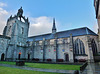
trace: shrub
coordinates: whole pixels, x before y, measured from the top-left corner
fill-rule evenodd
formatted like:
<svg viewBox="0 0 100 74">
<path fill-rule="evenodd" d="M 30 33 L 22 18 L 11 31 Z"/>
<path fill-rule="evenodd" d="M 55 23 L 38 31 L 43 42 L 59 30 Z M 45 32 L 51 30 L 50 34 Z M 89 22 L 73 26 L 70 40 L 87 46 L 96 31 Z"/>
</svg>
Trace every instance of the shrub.
<svg viewBox="0 0 100 74">
<path fill-rule="evenodd" d="M 59 62 L 63 62 L 65 60 L 61 59 L 56 60 Z"/>
<path fill-rule="evenodd" d="M 86 62 L 86 59 L 80 59 L 77 61 L 82 62 Z"/>
<path fill-rule="evenodd" d="M 47 59 L 47 61 L 50 61 L 48 62 L 53 61 L 51 59 Z"/>
<path fill-rule="evenodd" d="M 39 59 L 37 58 L 35 58 L 35 61 L 39 61 Z"/>
<path fill-rule="evenodd" d="M 34 61 L 36 59 L 34 58 L 31 60 Z"/>
<path fill-rule="evenodd" d="M 34 58 L 31 60 L 35 61 L 39 61 L 39 59 L 38 58 Z"/>
<path fill-rule="evenodd" d="M 78 62 L 78 60 L 76 59 L 73 60 L 76 62 Z"/>
</svg>

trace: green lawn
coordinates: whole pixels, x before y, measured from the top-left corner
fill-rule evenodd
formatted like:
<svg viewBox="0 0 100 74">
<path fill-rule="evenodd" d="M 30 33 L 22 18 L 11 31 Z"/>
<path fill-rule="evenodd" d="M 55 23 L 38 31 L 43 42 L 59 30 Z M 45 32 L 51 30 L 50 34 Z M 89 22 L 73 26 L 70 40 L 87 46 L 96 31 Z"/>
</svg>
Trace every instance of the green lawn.
<svg viewBox="0 0 100 74">
<path fill-rule="evenodd" d="M 45 72 L 35 71 L 25 70 L 13 68 L 0 66 L 0 74 L 59 74 L 57 73 L 53 73 Z"/>
<path fill-rule="evenodd" d="M 38 68 L 51 69 L 56 69 L 69 70 L 80 70 L 80 66 L 82 65 L 70 65 L 58 64 L 49 64 L 37 63 L 26 63 L 24 64 L 28 67 Z M 4 64 L 8 64 L 15 65 L 15 62 L 6 62 L 0 61 L 0 63 Z"/>
<path fill-rule="evenodd" d="M 70 65 L 58 64 L 48 64 L 36 63 L 25 63 L 25 65 L 27 65 L 29 67 L 39 68 L 50 69 L 57 69 L 70 70 L 80 70 L 80 66 L 82 65 Z"/>
<path fill-rule="evenodd" d="M 16 63 L 17 62 L 12 62 L 0 61 L 0 64 L 6 64 L 15 65 Z"/>
</svg>

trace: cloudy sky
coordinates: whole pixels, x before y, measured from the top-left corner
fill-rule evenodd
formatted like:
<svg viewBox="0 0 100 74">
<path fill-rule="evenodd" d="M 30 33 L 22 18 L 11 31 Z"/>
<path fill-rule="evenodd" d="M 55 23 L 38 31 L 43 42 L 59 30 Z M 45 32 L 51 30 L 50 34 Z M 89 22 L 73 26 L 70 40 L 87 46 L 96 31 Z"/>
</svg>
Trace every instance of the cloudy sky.
<svg viewBox="0 0 100 74">
<path fill-rule="evenodd" d="M 42 34 L 51 33 L 52 29 L 52 19 L 54 18 L 56 19 L 56 23 L 57 31 L 61 31 L 77 28 L 83 27 L 87 27 L 91 29 L 92 30 L 97 33 L 97 27 L 98 29 L 97 22 L 97 21 L 95 17 L 95 12 L 94 8 L 93 3 L 94 0 L 0 0 L 0 34 L 2 34 L 3 29 L 6 24 L 7 19 L 10 15 L 14 15 L 13 16 L 17 13 L 17 11 L 22 5 L 24 12 L 23 16 L 29 17 L 30 24 L 29 35 L 29 36 L 38 35 Z"/>
</svg>

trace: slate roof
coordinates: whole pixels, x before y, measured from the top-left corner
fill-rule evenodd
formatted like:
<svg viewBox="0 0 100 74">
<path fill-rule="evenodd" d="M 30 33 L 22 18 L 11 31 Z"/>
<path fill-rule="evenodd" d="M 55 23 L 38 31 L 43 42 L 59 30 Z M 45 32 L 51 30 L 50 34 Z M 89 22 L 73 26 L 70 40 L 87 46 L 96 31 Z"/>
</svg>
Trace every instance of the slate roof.
<svg viewBox="0 0 100 74">
<path fill-rule="evenodd" d="M 88 28 L 87 27 L 84 27 L 80 28 L 69 30 L 59 32 L 55 33 L 57 34 L 57 38 L 66 38 L 70 36 L 71 33 L 72 35 L 73 36 L 79 36 L 86 35 L 90 35 L 99 36 L 97 34 L 92 31 Z M 28 41 L 33 41 L 34 38 L 35 40 L 36 41 L 43 40 L 43 38 L 48 39 L 54 39 L 54 35 L 51 33 L 47 33 L 49 34 L 45 34 L 34 36 L 28 37 Z"/>
</svg>

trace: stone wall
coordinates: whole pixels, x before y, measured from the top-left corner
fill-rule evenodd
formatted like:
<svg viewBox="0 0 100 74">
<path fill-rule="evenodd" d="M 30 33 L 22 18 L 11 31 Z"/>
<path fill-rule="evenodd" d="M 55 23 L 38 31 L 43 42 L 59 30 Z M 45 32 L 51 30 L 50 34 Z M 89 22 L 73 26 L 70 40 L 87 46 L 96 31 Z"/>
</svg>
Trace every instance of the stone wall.
<svg viewBox="0 0 100 74">
<path fill-rule="evenodd" d="M 63 61 L 66 61 L 66 59 L 65 55 L 68 54 L 69 58 L 69 62 L 71 58 L 71 56 L 74 56 L 69 53 L 74 51 L 70 51 L 70 38 L 59 38 L 61 39 L 57 39 L 57 50 L 55 50 L 55 48 L 54 44 L 55 46 L 54 41 L 56 39 L 46 40 L 45 39 L 45 43 L 44 48 L 43 48 L 43 44 L 41 43 L 44 41 L 34 41 L 33 50 L 31 54 L 31 59 L 34 58 L 43 59 L 43 54 L 44 52 L 45 57 L 45 61 L 48 59 L 52 59 L 52 61 L 55 61 L 56 59 L 56 51 L 58 55 L 57 58 L 58 59 L 63 59 Z M 88 57 L 89 54 L 90 56 L 89 51 L 89 49 L 87 40 L 87 36 L 85 35 L 83 36 L 79 36 L 73 37 L 73 43 L 78 37 L 81 41 L 82 39 L 82 41 L 84 44 L 85 49 L 85 53 L 87 56 L 83 56 L 85 55 L 82 56 L 83 55 L 78 56 L 75 56 L 76 59 L 87 59 L 85 60 L 90 59 Z M 97 44 L 97 39 L 96 41 L 97 37 L 98 36 L 92 36 L 90 35 L 91 38 L 95 39 L 95 40 Z M 32 44 L 32 42 L 30 42 L 30 47 Z M 43 49 L 46 50 L 43 52 Z M 33 54 L 35 55 L 32 55 Z"/>
<path fill-rule="evenodd" d="M 1 61 L 1 57 L 4 52 L 4 60 L 6 56 L 6 49 L 9 42 L 9 39 L 4 38 L 0 38 L 0 59 Z"/>
</svg>

